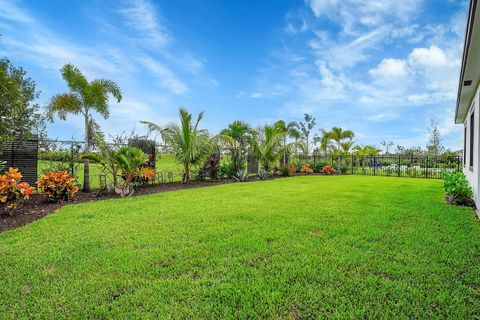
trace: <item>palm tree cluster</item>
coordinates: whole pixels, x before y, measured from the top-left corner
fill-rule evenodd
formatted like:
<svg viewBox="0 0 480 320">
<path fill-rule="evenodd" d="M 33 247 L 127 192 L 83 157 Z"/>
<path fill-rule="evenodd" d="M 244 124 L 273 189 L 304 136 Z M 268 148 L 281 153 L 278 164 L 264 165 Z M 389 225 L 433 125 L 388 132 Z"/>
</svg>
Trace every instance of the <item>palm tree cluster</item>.
<svg viewBox="0 0 480 320">
<path fill-rule="evenodd" d="M 282 120 L 253 129 L 247 122 L 235 121 L 215 136 L 211 136 L 207 130 L 198 127 L 203 117 L 203 111 L 195 118 L 183 108 L 179 108 L 180 124 L 171 124 L 165 127 L 161 127 L 151 122 L 142 121 L 151 131 L 155 131 L 162 136 L 164 142 L 171 147 L 176 159 L 183 167 L 182 182 L 189 182 L 195 169 L 204 168 L 219 162 L 220 154 L 228 155 L 232 165 L 230 176 L 245 172 L 248 156 L 256 158 L 263 172 L 269 173 L 281 164 L 286 166 L 289 156 L 296 154 L 308 154 L 312 146 L 322 153 L 325 157 L 329 154 L 337 155 L 348 154 L 353 150 L 358 155 L 378 154 L 379 150 L 373 146 L 355 146 L 353 131 L 335 127 L 330 130 L 320 130 L 320 135 L 310 139 L 310 135 L 316 124 L 316 119 L 305 113 L 304 121 L 286 123 Z M 67 63 L 60 71 L 70 91 L 53 96 L 47 108 L 47 116 L 51 121 L 56 116 L 65 121 L 68 114 L 83 116 L 85 128 L 84 171 L 84 191 L 90 191 L 89 176 L 89 160 L 95 161 L 112 171 L 115 180 L 117 171 L 128 172 L 137 171 L 146 161 L 137 150 L 125 149 L 114 151 L 105 144 L 98 123 L 93 119 L 94 112 L 106 119 L 109 115 L 109 100 L 111 96 L 119 103 L 122 98 L 121 90 L 115 82 L 105 79 L 97 79 L 89 82 L 77 67 Z M 95 155 L 91 155 L 90 148 L 94 144 L 100 151 Z M 216 161 L 208 161 L 216 157 Z M 212 172 L 216 172 L 214 167 Z"/>
</svg>

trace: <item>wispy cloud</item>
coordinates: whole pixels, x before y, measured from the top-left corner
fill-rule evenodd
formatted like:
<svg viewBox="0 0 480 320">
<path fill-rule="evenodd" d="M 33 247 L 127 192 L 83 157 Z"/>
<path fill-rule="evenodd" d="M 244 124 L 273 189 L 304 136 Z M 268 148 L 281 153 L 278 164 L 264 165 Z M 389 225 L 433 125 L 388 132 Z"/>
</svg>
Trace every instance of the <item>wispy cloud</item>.
<svg viewBox="0 0 480 320">
<path fill-rule="evenodd" d="M 138 36 L 138 40 L 148 46 L 163 46 L 171 41 L 172 35 L 166 26 L 161 22 L 158 13 L 158 9 L 150 2 L 146 0 L 129 0 L 119 10 L 123 18 L 123 22 L 127 28 L 129 28 Z"/>
</svg>

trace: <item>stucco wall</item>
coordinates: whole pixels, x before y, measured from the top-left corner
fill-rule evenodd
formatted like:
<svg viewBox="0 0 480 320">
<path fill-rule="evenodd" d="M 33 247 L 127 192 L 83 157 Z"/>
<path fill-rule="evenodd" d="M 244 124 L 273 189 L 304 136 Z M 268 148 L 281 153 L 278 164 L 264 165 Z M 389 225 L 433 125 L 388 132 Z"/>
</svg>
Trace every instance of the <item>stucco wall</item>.
<svg viewBox="0 0 480 320">
<path fill-rule="evenodd" d="M 479 187 L 480 175 L 478 163 L 479 159 L 480 130 L 479 93 L 479 87 L 477 87 L 476 93 L 469 111 L 467 114 L 462 131 L 462 135 L 464 135 L 464 128 L 467 127 L 466 144 L 465 163 L 463 170 L 473 190 L 474 194 L 474 200 L 476 204 L 477 208 L 480 208 L 480 189 Z M 473 166 L 471 169 L 469 165 L 470 153 L 470 117 L 472 110 L 474 113 L 474 121 L 475 125 L 474 129 L 473 160 Z"/>
</svg>

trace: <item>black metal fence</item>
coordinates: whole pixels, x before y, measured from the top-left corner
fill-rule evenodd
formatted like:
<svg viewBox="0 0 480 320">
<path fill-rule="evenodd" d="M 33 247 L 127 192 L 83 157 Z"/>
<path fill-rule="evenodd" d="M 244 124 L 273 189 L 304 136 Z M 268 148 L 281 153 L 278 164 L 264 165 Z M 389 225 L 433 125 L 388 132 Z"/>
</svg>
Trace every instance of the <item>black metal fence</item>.
<svg viewBox="0 0 480 320">
<path fill-rule="evenodd" d="M 446 172 L 457 172 L 462 170 L 462 156 L 430 156 L 426 155 L 418 156 L 384 155 L 370 155 L 366 156 L 346 155 L 337 156 L 337 155 L 324 156 L 316 155 L 301 155 L 290 158 L 291 162 L 304 163 L 309 163 L 315 171 L 320 171 L 323 166 L 327 165 L 331 165 L 338 171 L 345 174 L 351 174 L 406 177 L 419 178 L 430 178 L 441 179 Z"/>
<path fill-rule="evenodd" d="M 292 155 L 281 160 L 297 164 L 298 169 L 305 163 L 309 163 L 316 172 L 320 172 L 324 166 L 331 165 L 340 173 L 347 174 L 389 176 L 421 178 L 432 178 L 441 179 L 444 172 L 456 172 L 462 170 L 462 156 L 426 156 L 372 155 L 367 156 L 345 155 L 338 156 L 334 155 L 324 156 L 317 154 L 309 155 Z M 83 185 L 84 175 L 83 168 L 84 164 L 81 155 L 84 148 L 84 141 L 72 141 L 50 140 L 37 142 L 11 143 L 10 147 L 4 148 L 3 156 L 0 155 L 0 160 L 7 160 L 7 165 L 20 168 L 27 181 L 34 184 L 37 179 L 50 171 L 67 170 L 71 176 L 75 177 L 79 185 Z M 123 146 L 137 146 L 149 155 L 149 165 L 155 168 L 157 173 L 157 182 L 181 181 L 182 167 L 175 161 L 170 147 L 158 144 L 153 141 L 137 141 L 126 141 L 109 144 L 113 148 L 119 148 Z M 113 178 L 103 171 L 101 166 L 90 162 L 90 183 L 92 189 L 98 189 L 110 182 Z M 248 159 L 248 173 L 256 174 L 259 168 L 258 163 L 250 153 Z M 92 145 L 91 152 L 99 151 L 96 147 Z"/>
<path fill-rule="evenodd" d="M 75 177 L 78 185 L 82 185 L 84 180 L 84 163 L 81 156 L 84 148 L 84 141 L 63 140 L 47 140 L 40 143 L 38 150 L 38 162 L 37 164 L 39 177 L 50 171 L 67 170 L 71 176 Z M 135 139 L 131 141 L 115 143 L 108 143 L 114 150 L 124 146 L 134 146 L 139 148 L 147 154 L 148 158 L 148 164 L 156 170 L 157 174 L 156 178 L 160 182 L 180 181 L 181 177 L 181 168 L 175 161 L 168 146 L 157 144 L 153 141 L 141 141 Z M 99 164 L 90 162 L 89 169 L 90 181 L 91 189 L 99 189 L 112 182 L 113 178 L 108 173 L 104 172 Z M 91 153 L 99 150 L 96 146 L 91 146 Z"/>
</svg>

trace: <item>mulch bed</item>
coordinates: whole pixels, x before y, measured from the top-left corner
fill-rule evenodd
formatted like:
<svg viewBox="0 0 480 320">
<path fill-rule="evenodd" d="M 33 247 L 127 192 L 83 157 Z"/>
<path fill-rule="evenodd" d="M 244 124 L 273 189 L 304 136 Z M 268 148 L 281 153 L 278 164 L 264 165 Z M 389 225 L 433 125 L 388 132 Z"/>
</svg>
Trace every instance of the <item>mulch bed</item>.
<svg viewBox="0 0 480 320">
<path fill-rule="evenodd" d="M 72 200 L 59 203 L 49 203 L 42 194 L 32 194 L 29 199 L 13 211 L 13 215 L 5 214 L 0 214 L 0 232 L 19 227 L 28 224 L 45 216 L 55 212 L 65 205 L 93 201 L 115 198 L 120 198 L 120 195 L 102 193 L 98 194 L 94 192 L 88 193 L 78 192 Z M 164 192 L 220 185 L 235 182 L 233 179 L 220 179 L 211 181 L 195 181 L 185 184 L 178 182 L 174 182 L 144 187 L 137 187 L 133 196 L 159 193 Z M 260 181 L 257 177 L 249 177 L 248 182 Z M 269 180 L 281 177 L 275 176 L 266 179 Z"/>
</svg>

